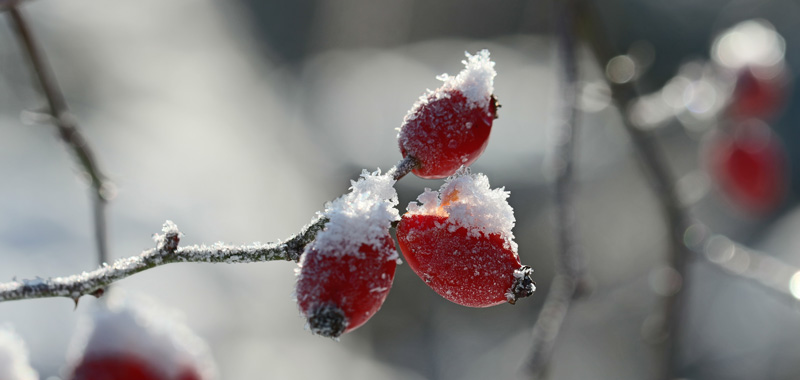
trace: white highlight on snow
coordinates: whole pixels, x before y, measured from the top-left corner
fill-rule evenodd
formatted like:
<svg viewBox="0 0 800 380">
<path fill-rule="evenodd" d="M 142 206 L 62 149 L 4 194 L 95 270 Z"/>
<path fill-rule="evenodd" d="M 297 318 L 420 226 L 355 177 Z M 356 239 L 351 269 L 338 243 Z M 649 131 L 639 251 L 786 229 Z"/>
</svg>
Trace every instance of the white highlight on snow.
<svg viewBox="0 0 800 380">
<path fill-rule="evenodd" d="M 359 249 L 364 243 L 377 249 L 382 247 L 384 239 L 389 233 L 390 223 L 399 219 L 399 214 L 396 207 L 399 202 L 394 187 L 395 181 L 392 177 L 391 172 L 381 175 L 380 169 L 372 173 L 363 170 L 360 178 L 356 181 L 351 181 L 351 192 L 342 196 L 327 204 L 323 215 L 329 219 L 324 230 L 318 233 L 314 242 L 309 245 L 306 250 L 313 246 L 320 254 L 334 255 L 359 254 Z"/>
<path fill-rule="evenodd" d="M 37 372 L 30 366 L 27 349 L 22 339 L 8 326 L 0 326 L 0 379 L 5 380 L 39 380 Z"/>
<path fill-rule="evenodd" d="M 438 192 L 428 188 L 417 198 L 419 202 L 410 202 L 407 209 L 410 214 L 448 216 L 448 222 L 459 227 L 465 227 L 472 236 L 479 237 L 483 234 L 498 234 L 505 240 L 507 247 L 516 254 L 518 246 L 513 240 L 514 236 L 512 230 L 515 224 L 515 220 L 512 207 L 507 202 L 510 193 L 501 188 L 491 189 L 488 178 L 482 173 L 472 174 L 469 168 L 462 167 L 452 176 L 446 179 Z"/>
<path fill-rule="evenodd" d="M 468 101 L 475 103 L 478 107 L 483 108 L 488 107 L 490 98 L 494 91 L 493 80 L 497 74 L 494 67 L 496 63 L 490 60 L 490 53 L 486 48 L 473 55 L 465 52 L 467 59 L 462 61 L 466 68 L 454 77 L 445 73 L 438 76 L 436 78 L 445 82 L 437 91 L 457 90 L 464 94 Z"/>
<path fill-rule="evenodd" d="M 76 365 L 85 357 L 96 357 L 123 355 L 132 355 L 147 363 L 170 379 L 177 378 L 184 369 L 191 368 L 205 380 L 216 379 L 216 368 L 208 346 L 183 323 L 178 315 L 163 308 L 151 300 L 140 296 L 122 295 L 115 291 L 109 300 L 107 309 L 96 311 L 91 321 L 84 320 L 73 338 L 68 355 L 69 362 Z"/>
</svg>

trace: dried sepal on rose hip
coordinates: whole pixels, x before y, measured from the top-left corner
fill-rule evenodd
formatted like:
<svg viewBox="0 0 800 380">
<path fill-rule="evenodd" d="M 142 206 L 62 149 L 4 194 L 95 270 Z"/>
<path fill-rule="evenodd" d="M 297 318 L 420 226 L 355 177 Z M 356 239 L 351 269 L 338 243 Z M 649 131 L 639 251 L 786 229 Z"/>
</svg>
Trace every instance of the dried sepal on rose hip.
<svg viewBox="0 0 800 380">
<path fill-rule="evenodd" d="M 10 328 L 0 325 L 0 379 L 7 380 L 37 380 L 39 377 L 36 371 L 30 366 L 27 349 L 22 339 L 13 331 Z"/>
<path fill-rule="evenodd" d="M 493 94 L 493 82 L 496 72 L 487 50 L 483 50 L 474 55 L 466 54 L 467 59 L 463 61 L 466 67 L 456 76 L 442 75 L 436 78 L 445 82 L 442 86 L 420 97 L 405 117 L 402 125 L 399 130 L 398 139 L 401 152 L 404 158 L 413 157 L 418 165 L 412 172 L 420 178 L 444 178 L 453 174 L 462 166 L 468 166 L 474 162 L 486 148 L 493 121 L 497 116 L 498 103 Z"/>
<path fill-rule="evenodd" d="M 507 302 L 513 304 L 520 298 L 529 296 L 535 291 L 535 285 L 531 279 L 532 269 L 520 263 L 512 231 L 515 221 L 512 209 L 506 200 L 510 194 L 502 189 L 491 189 L 487 177 L 482 174 L 471 174 L 468 169 L 462 169 L 448 179 L 438 192 L 427 189 L 417 198 L 421 204 L 412 201 L 397 227 L 397 238 L 406 262 L 419 277 L 438 294 L 457 304 L 473 307 L 487 307 Z"/>
<path fill-rule="evenodd" d="M 310 330 L 315 334 L 335 338 L 362 325 L 378 311 L 387 296 L 393 281 L 398 258 L 397 250 L 389 232 L 391 223 L 399 219 L 397 194 L 393 187 L 395 182 L 390 175 L 380 175 L 380 171 L 370 173 L 364 170 L 359 181 L 352 181 L 351 192 L 326 205 L 324 214 L 329 220 L 322 231 L 318 233 L 315 240 L 307 246 L 301 258 L 295 294 L 301 314 L 307 319 Z"/>
<path fill-rule="evenodd" d="M 73 380 L 98 380 L 103 379 L 132 380 L 208 380 L 216 378 L 216 370 L 208 346 L 174 315 L 146 298 L 117 295 L 109 299 L 108 308 L 95 312 L 89 324 L 85 324 L 76 334 L 71 346 L 69 357 L 72 369 L 68 379 Z"/>
</svg>

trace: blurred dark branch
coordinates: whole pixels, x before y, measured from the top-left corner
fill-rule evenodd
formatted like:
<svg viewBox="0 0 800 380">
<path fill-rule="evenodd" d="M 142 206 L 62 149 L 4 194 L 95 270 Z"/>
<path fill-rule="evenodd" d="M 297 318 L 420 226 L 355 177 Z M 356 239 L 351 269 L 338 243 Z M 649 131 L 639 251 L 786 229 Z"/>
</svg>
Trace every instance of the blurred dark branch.
<svg viewBox="0 0 800 380">
<path fill-rule="evenodd" d="M 195 245 L 184 247 L 178 247 L 181 234 L 176 225 L 168 220 L 162 228 L 163 234 L 156 235 L 157 247 L 143 252 L 139 255 L 118 260 L 111 265 L 104 265 L 93 271 L 66 277 L 13 281 L 6 283 L 0 283 L 0 302 L 15 300 L 57 297 L 68 297 L 76 302 L 83 295 L 101 296 L 110 284 L 145 270 L 170 263 L 189 262 L 212 263 L 244 263 L 274 261 L 298 261 L 306 245 L 313 241 L 317 233 L 323 229 L 328 218 L 318 217 L 312 223 L 304 227 L 301 232 L 284 242 L 236 246 L 219 244 L 209 246 L 203 245 Z"/>
<path fill-rule="evenodd" d="M 675 187 L 675 180 L 668 166 L 665 154 L 653 133 L 639 128 L 632 123 L 627 114 L 628 105 L 638 97 L 638 92 L 632 81 L 618 83 L 608 80 L 613 99 L 621 113 L 624 126 L 642 162 L 665 215 L 669 231 L 669 265 L 680 278 L 681 287 L 664 299 L 664 320 L 667 339 L 664 343 L 665 359 L 659 378 L 664 379 L 677 379 L 680 329 L 688 286 L 687 266 L 690 252 L 683 242 L 683 236 L 688 226 L 687 212 L 681 202 Z M 582 0 L 581 13 L 580 17 L 587 40 L 600 65 L 604 68 L 606 63 L 619 54 L 605 34 L 606 30 L 589 0 Z"/>
<path fill-rule="evenodd" d="M 559 137 L 556 155 L 556 165 L 557 175 L 555 185 L 557 228 L 560 246 L 555 275 L 550 286 L 545 302 L 533 328 L 532 348 L 527 360 L 526 369 L 535 379 L 544 376 L 553 353 L 556 340 L 582 276 L 583 268 L 583 259 L 575 240 L 576 230 L 573 212 L 573 177 L 575 158 L 575 144 L 578 128 L 578 112 L 577 105 L 579 94 L 578 79 L 579 75 L 576 54 L 574 1 L 570 0 L 555 0 L 556 32 L 563 77 L 561 81 L 562 93 L 562 121 L 559 127 Z"/>
<path fill-rule="evenodd" d="M 95 236 L 100 264 L 107 262 L 108 258 L 105 206 L 108 200 L 109 189 L 113 186 L 99 169 L 96 159 L 86 140 L 80 132 L 74 117 L 70 113 L 64 96 L 42 50 L 33 36 L 29 25 L 19 8 L 12 2 L 6 9 L 21 46 L 26 54 L 32 70 L 47 100 L 49 108 L 49 113 L 61 139 L 72 152 L 91 181 Z"/>
</svg>

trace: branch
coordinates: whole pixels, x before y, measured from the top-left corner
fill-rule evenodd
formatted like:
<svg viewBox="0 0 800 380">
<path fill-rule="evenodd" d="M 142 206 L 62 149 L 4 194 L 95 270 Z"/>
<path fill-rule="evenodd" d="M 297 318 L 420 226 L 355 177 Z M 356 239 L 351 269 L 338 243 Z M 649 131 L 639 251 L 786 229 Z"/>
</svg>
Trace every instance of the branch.
<svg viewBox="0 0 800 380">
<path fill-rule="evenodd" d="M 560 127 L 560 139 L 556 155 L 556 163 L 558 171 L 555 186 L 555 191 L 557 214 L 557 226 L 560 245 L 558 261 L 556 265 L 556 274 L 553 279 L 543 307 L 533 329 L 532 347 L 526 364 L 527 370 L 536 378 L 542 377 L 552 356 L 556 340 L 583 273 L 583 259 L 575 240 L 575 230 L 573 210 L 573 171 L 575 159 L 575 143 L 578 126 L 578 116 L 577 103 L 579 94 L 576 49 L 574 34 L 574 3 L 570 0 L 557 0 L 555 5 L 557 13 L 556 29 L 563 73 L 562 87 L 563 95 L 563 123 Z"/>
<path fill-rule="evenodd" d="M 633 146 L 644 164 L 644 169 L 649 178 L 667 221 L 669 232 L 669 264 L 678 276 L 681 286 L 664 298 L 664 329 L 667 337 L 664 343 L 665 357 L 659 377 L 663 379 L 678 378 L 680 345 L 679 345 L 681 321 L 689 287 L 687 269 L 691 254 L 683 240 L 685 231 L 689 226 L 688 214 L 677 193 L 674 178 L 668 166 L 665 154 L 657 141 L 654 133 L 640 129 L 633 124 L 627 112 L 629 104 L 638 97 L 638 91 L 631 80 L 620 82 L 610 80 L 606 77 L 615 104 L 621 113 L 624 127 L 631 139 Z M 599 63 L 603 65 L 619 54 L 605 33 L 605 28 L 590 0 L 582 0 L 581 21 L 587 26 L 586 37 Z"/>
<path fill-rule="evenodd" d="M 306 245 L 313 241 L 317 233 L 323 229 L 328 218 L 318 217 L 312 223 L 304 227 L 302 231 L 283 242 L 264 244 L 257 243 L 237 246 L 220 244 L 178 247 L 181 234 L 176 225 L 170 221 L 166 222 L 162 228 L 163 233 L 155 236 L 157 247 L 143 252 L 139 255 L 118 260 L 109 266 L 105 265 L 91 272 L 65 277 L 16 281 L 0 284 L 0 302 L 35 298 L 66 297 L 73 299 L 77 303 L 79 298 L 84 295 L 101 296 L 107 286 L 117 281 L 151 268 L 171 263 L 189 262 L 208 263 L 244 263 L 274 261 L 298 261 Z"/>
<path fill-rule="evenodd" d="M 105 209 L 109 196 L 109 189 L 113 186 L 100 170 L 93 153 L 85 139 L 78 129 L 75 119 L 70 113 L 64 96 L 42 50 L 33 36 L 29 25 L 14 1 L 7 5 L 7 10 L 19 42 L 27 56 L 32 70 L 37 79 L 48 102 L 49 112 L 63 142 L 70 149 L 89 178 L 93 192 L 93 211 L 96 242 L 100 264 L 107 262 L 108 256 Z"/>
</svg>

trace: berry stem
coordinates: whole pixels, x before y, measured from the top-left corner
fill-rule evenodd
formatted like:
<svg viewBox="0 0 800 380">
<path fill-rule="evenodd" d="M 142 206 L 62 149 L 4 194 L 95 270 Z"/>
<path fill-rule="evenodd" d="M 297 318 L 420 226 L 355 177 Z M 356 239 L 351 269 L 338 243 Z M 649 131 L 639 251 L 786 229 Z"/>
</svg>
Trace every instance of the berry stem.
<svg viewBox="0 0 800 380">
<path fill-rule="evenodd" d="M 391 173 L 394 180 L 399 180 L 409 173 L 415 169 L 419 167 L 419 162 L 414 156 L 408 155 L 396 164 L 396 166 L 388 172 Z"/>
</svg>

